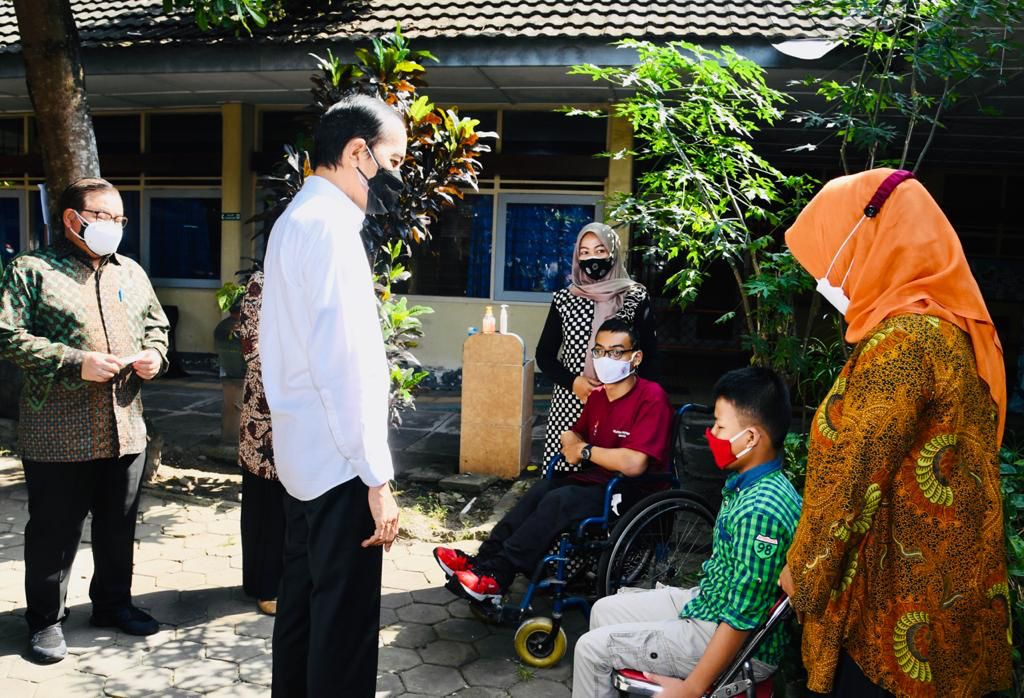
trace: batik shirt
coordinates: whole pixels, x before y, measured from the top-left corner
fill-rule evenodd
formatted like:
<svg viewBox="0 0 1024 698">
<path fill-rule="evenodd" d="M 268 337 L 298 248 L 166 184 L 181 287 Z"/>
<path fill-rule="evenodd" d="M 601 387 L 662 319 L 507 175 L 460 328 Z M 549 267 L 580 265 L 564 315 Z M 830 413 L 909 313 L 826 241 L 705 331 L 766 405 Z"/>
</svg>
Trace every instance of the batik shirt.
<svg viewBox="0 0 1024 698">
<path fill-rule="evenodd" d="M 840 654 L 844 649 L 872 682 L 899 696 L 978 696 L 1010 686 L 1011 656 L 1007 576 L 996 437 L 997 411 L 987 386 L 978 376 L 970 337 L 953 325 L 932 316 L 904 315 L 884 320 L 858 344 L 815 417 L 810 440 L 803 513 L 787 559 L 795 586 L 793 606 L 804 613 L 803 654 L 810 690 L 828 693 Z"/>
<path fill-rule="evenodd" d="M 712 556 L 704 565 L 699 595 L 683 608 L 680 617 L 726 624 L 739 631 L 751 631 L 763 624 L 780 593 L 777 582 L 800 515 L 801 499 L 781 470 L 781 460 L 774 460 L 729 477 L 723 490 L 723 500 L 714 530 Z M 781 658 L 784 642 L 782 627 L 772 632 L 755 652 L 754 658 L 766 664 L 777 666 Z"/>
<path fill-rule="evenodd" d="M 169 324 L 144 271 L 134 260 L 114 254 L 107 258 L 95 270 L 88 258 L 64 239 L 55 246 L 19 256 L 4 270 L 0 286 L 0 356 L 21 368 L 25 380 L 20 403 L 19 446 L 23 459 L 48 462 L 78 462 L 141 453 L 147 445 L 141 398 L 142 382 L 129 365 L 110 381 L 101 383 L 82 380 L 81 367 L 85 353 L 93 350 L 124 358 L 146 349 L 154 349 L 166 360 Z"/>
<path fill-rule="evenodd" d="M 259 332 L 259 318 L 262 305 L 263 272 L 256 272 L 251 277 L 242 300 L 237 331 L 246 365 L 240 421 L 239 463 L 242 468 L 259 477 L 271 480 L 278 479 L 274 463 L 272 441 L 271 416 L 262 383 L 258 336 Z"/>
</svg>

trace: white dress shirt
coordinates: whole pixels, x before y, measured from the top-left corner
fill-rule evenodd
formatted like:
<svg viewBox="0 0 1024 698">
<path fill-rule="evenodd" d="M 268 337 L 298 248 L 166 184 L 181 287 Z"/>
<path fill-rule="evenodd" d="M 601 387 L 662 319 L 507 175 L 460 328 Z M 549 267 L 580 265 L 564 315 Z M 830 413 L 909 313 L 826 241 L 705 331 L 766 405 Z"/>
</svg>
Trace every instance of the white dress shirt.
<svg viewBox="0 0 1024 698">
<path fill-rule="evenodd" d="M 359 235 L 365 215 L 341 190 L 322 177 L 310 176 L 273 227 L 265 260 L 265 277 L 259 335 L 262 364 L 262 378 L 272 418 L 274 460 L 279 477 L 290 496 L 308 501 L 357 476 L 368 486 L 378 486 L 393 478 L 393 466 L 388 444 L 389 375 L 370 267 Z"/>
</svg>

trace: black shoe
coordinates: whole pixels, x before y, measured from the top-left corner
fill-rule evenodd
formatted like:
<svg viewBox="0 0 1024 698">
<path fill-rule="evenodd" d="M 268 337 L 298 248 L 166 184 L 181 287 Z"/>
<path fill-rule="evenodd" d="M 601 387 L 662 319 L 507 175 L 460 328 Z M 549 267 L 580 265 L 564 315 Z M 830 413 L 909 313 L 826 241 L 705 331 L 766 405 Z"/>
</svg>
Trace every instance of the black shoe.
<svg viewBox="0 0 1024 698">
<path fill-rule="evenodd" d="M 133 606 L 129 606 L 115 611 L 105 612 L 94 612 L 90 618 L 90 625 L 97 627 L 115 627 L 126 634 L 136 636 L 146 636 L 156 634 L 159 630 L 159 623 L 145 612 Z"/>
<path fill-rule="evenodd" d="M 32 658 L 39 663 L 50 664 L 58 662 L 64 659 L 67 653 L 67 648 L 60 623 L 56 623 L 33 633 L 30 641 Z"/>
</svg>

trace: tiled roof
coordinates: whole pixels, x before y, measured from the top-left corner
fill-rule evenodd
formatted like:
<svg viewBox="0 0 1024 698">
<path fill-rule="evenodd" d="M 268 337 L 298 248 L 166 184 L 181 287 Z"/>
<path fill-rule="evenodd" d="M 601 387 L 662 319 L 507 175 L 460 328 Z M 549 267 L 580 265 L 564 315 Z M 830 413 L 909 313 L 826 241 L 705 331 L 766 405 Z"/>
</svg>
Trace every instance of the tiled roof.
<svg viewBox="0 0 1024 698">
<path fill-rule="evenodd" d="M 761 0 L 711 2 L 707 0 L 670 1 L 650 0 L 619 1 L 597 0 L 368 0 L 348 4 L 354 9 L 326 17 L 294 23 L 285 22 L 259 33 L 259 41 L 275 43 L 359 38 L 389 32 L 398 21 L 409 38 L 581 38 L 613 40 L 626 37 L 759 38 L 778 40 L 824 36 L 821 20 L 799 9 L 800 2 Z M 71 0 L 83 47 L 167 44 L 224 43 L 253 40 L 222 31 L 201 32 L 189 13 L 164 14 L 161 0 Z M 17 23 L 11 1 L 0 1 L 0 52 L 20 51 Z"/>
</svg>

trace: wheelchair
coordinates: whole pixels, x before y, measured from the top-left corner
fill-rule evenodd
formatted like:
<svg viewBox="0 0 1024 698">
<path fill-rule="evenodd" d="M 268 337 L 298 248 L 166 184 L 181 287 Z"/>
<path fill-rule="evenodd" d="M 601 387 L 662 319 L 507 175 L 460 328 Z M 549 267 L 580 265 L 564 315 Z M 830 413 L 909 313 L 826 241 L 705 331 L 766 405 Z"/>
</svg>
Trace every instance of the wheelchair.
<svg viewBox="0 0 1024 698">
<path fill-rule="evenodd" d="M 751 660 L 754 653 L 767 636 L 775 629 L 786 622 L 792 614 L 789 599 L 783 594 L 772 608 L 766 621 L 756 632 L 749 636 L 732 661 L 704 694 L 708 698 L 729 698 L 743 694 L 748 698 L 771 698 L 774 694 L 774 679 L 770 677 L 755 683 Z M 621 669 L 612 674 L 613 685 L 623 696 L 658 696 L 663 688 L 645 678 L 644 673 L 630 669 Z"/>
<path fill-rule="evenodd" d="M 469 601 L 473 614 L 484 622 L 517 628 L 514 641 L 516 653 L 524 664 L 538 668 L 553 667 L 564 655 L 568 642 L 561 622 L 566 609 L 577 607 L 589 618 L 591 600 L 615 593 L 622 587 L 655 588 L 657 584 L 686 587 L 696 585 L 704 561 L 710 556 L 715 513 L 700 494 L 680 488 L 679 474 L 689 471 L 684 461 L 695 429 L 694 420 L 712 411 L 703 405 L 687 404 L 677 411 L 673 421 L 673 441 L 669 472 L 630 478 L 616 476 L 606 485 L 602 515 L 583 520 L 559 536 L 551 552 L 537 566 L 518 605 L 503 600 Z M 615 505 L 627 481 L 631 484 L 668 483 L 672 488 L 646 495 L 618 516 Z M 551 617 L 534 616 L 533 601 L 543 591 L 551 594 Z M 552 479 L 559 455 L 547 462 L 544 478 Z"/>
</svg>

